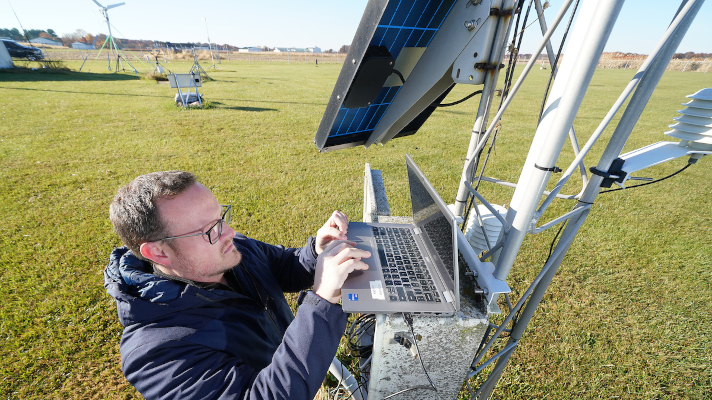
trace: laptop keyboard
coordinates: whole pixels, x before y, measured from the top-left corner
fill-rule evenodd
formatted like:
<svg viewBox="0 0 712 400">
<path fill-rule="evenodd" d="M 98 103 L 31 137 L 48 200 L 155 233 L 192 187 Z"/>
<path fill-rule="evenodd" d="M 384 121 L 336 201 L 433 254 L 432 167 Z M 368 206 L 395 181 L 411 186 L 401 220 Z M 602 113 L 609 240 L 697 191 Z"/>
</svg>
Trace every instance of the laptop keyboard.
<svg viewBox="0 0 712 400">
<path fill-rule="evenodd" d="M 392 302 L 427 302 L 438 303 L 442 302 L 441 298 L 416 244 L 409 228 L 371 227 L 377 244 L 388 300 Z"/>
</svg>

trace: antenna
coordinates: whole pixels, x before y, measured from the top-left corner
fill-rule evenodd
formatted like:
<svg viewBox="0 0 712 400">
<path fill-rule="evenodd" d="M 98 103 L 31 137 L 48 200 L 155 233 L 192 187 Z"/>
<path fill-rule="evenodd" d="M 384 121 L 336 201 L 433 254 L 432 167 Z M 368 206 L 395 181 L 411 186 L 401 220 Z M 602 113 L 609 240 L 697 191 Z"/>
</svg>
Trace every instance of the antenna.
<svg viewBox="0 0 712 400">
<path fill-rule="evenodd" d="M 206 31 L 208 40 L 209 49 L 211 56 L 212 64 L 213 62 L 212 68 L 217 69 L 218 69 L 215 64 L 215 60 L 213 55 L 209 33 L 207 22 L 207 18 L 205 16 L 204 19 L 206 27 Z"/>
<path fill-rule="evenodd" d="M 108 42 L 109 46 L 106 51 L 113 56 L 115 55 L 116 59 L 116 65 L 115 72 L 118 72 L 119 68 L 124 72 L 123 62 L 128 63 L 138 76 L 138 72 L 123 53 L 114 40 L 111 29 L 111 24 L 109 19 L 108 10 L 124 5 L 125 2 L 113 4 L 105 7 L 96 0 L 91 0 L 97 5 L 98 5 L 107 25 L 108 32 L 108 36 L 97 55 L 97 59 Z M 108 59 L 108 71 L 112 70 L 110 57 Z"/>
</svg>

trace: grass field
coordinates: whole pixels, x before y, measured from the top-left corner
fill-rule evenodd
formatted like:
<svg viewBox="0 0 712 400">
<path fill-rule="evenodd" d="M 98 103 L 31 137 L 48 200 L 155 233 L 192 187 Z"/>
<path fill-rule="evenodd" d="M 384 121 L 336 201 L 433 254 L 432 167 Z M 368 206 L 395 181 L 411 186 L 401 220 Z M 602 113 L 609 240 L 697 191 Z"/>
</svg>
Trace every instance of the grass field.
<svg viewBox="0 0 712 400">
<path fill-rule="evenodd" d="M 201 91 L 209 103 L 206 109 L 185 110 L 174 107 L 171 87 L 131 75 L 106 73 L 106 63 L 87 61 L 84 71 L 49 74 L 45 71 L 0 74 L 0 243 L 0 399 L 135 399 L 141 396 L 126 383 L 120 370 L 118 349 L 121 332 L 113 300 L 104 292 L 102 273 L 110 251 L 119 244 L 108 219 L 108 207 L 117 189 L 139 174 L 157 170 L 182 169 L 195 172 L 223 203 L 233 204 L 234 229 L 270 243 L 298 246 L 338 207 L 359 221 L 362 211 L 362 172 L 365 162 L 383 173 L 393 215 L 410 214 L 403 153 L 410 153 L 446 200 L 453 203 L 477 106 L 476 99 L 436 112 L 418 134 L 367 149 L 359 148 L 321 154 L 315 149 L 313 138 L 341 65 L 231 63 L 209 73 L 216 80 L 205 83 Z M 711 159 L 704 158 L 682 174 L 658 184 L 600 195 L 494 393 L 501 399 L 621 398 L 626 399 L 712 399 L 712 180 Z M 506 117 L 486 175 L 516 183 L 531 141 L 548 71 L 535 70 Z M 663 134 L 688 94 L 712 85 L 712 74 L 667 72 L 627 145 L 626 151 L 668 138 Z M 629 70 L 598 70 L 574 126 L 583 144 L 634 73 Z M 521 293 L 542 267 L 554 230 L 526 239 L 510 277 L 510 286 Z M 509 203 L 513 190 L 484 184 L 481 191 L 492 203 Z M 638 174 L 660 178 L 681 168 L 686 160 L 677 160 Z M 541 221 L 547 221 L 573 205 L 560 200 Z M 475 89 L 458 85 L 446 101 L 457 100 Z M 565 169 L 573 155 L 567 144 L 558 165 Z M 605 146 L 597 145 L 586 163 L 593 166 Z M 175 72 L 188 72 L 191 63 L 167 65 Z M 577 193 L 581 183 L 574 181 L 565 193 Z M 67 67 L 78 70 L 80 62 L 67 62 Z"/>
</svg>

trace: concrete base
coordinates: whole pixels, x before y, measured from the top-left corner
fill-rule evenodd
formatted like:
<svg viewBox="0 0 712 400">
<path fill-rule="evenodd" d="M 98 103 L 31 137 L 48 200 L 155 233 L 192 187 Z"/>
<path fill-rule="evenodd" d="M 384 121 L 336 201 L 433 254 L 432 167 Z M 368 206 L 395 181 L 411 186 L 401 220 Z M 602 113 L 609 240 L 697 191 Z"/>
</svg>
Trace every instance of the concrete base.
<svg viewBox="0 0 712 400">
<path fill-rule="evenodd" d="M 464 274 L 469 269 L 461 258 L 460 278 L 461 288 L 461 310 L 455 315 L 448 317 L 413 316 L 413 326 L 417 342 L 417 351 L 409 328 L 401 314 L 387 315 L 378 313 L 373 340 L 373 348 L 368 386 L 368 400 L 392 399 L 413 400 L 455 400 L 470 370 L 471 364 L 489 323 L 489 318 L 485 297 L 473 293 L 477 282 L 473 276 Z M 364 222 L 413 223 L 412 218 L 391 216 L 381 174 L 366 164 L 364 175 Z M 434 393 L 418 357 L 422 357 L 423 364 L 438 393 Z M 360 344 L 365 345 L 371 344 L 370 337 Z M 407 340 L 396 341 L 399 337 Z"/>
<path fill-rule="evenodd" d="M 451 317 L 434 317 L 414 316 L 414 332 L 422 338 L 417 342 L 420 356 L 427 372 L 438 392 L 435 394 L 424 372 L 414 346 L 409 349 L 394 340 L 397 335 L 410 337 L 410 330 L 401 314 L 391 315 L 377 314 L 368 396 L 368 400 L 379 400 L 398 392 L 405 391 L 389 399 L 455 400 L 470 369 L 471 363 L 488 325 L 488 316 L 481 307 L 474 307 L 464 303 L 461 312 Z"/>
</svg>

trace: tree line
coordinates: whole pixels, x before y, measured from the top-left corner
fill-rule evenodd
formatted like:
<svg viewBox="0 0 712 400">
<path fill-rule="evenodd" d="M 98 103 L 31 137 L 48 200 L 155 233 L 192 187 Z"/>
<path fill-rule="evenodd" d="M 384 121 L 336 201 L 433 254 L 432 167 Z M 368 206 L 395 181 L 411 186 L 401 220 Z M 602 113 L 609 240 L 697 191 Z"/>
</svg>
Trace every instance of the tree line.
<svg viewBox="0 0 712 400">
<path fill-rule="evenodd" d="M 57 35 L 55 31 L 51 29 L 44 30 L 38 29 L 27 29 L 22 32 L 16 28 L 7 29 L 5 28 L 0 28 L 0 37 L 8 37 L 14 40 L 21 41 L 31 40 L 40 37 L 60 42 L 67 47 L 71 47 L 72 43 L 78 43 L 93 44 L 97 49 L 104 46 L 107 36 L 103 34 L 94 35 L 78 28 L 75 32 L 62 34 L 61 36 Z M 115 42 L 122 48 L 133 49 L 144 49 L 165 48 L 169 46 L 166 42 L 159 42 L 148 40 L 118 39 L 114 37 Z M 194 46 L 199 47 L 208 47 L 208 43 L 184 43 L 180 44 L 174 44 L 174 46 L 190 48 Z M 232 51 L 237 51 L 239 47 L 231 45 L 218 45 L 220 50 L 226 49 Z M 347 53 L 350 46 L 344 45 L 339 49 L 339 53 Z M 334 50 L 330 49 L 323 52 L 332 54 Z M 262 46 L 262 50 L 269 51 L 270 49 Z"/>
<path fill-rule="evenodd" d="M 702 58 L 704 59 L 708 58 L 712 58 L 712 53 L 702 53 L 687 52 L 683 53 L 675 53 L 673 59 L 698 59 Z"/>
</svg>

